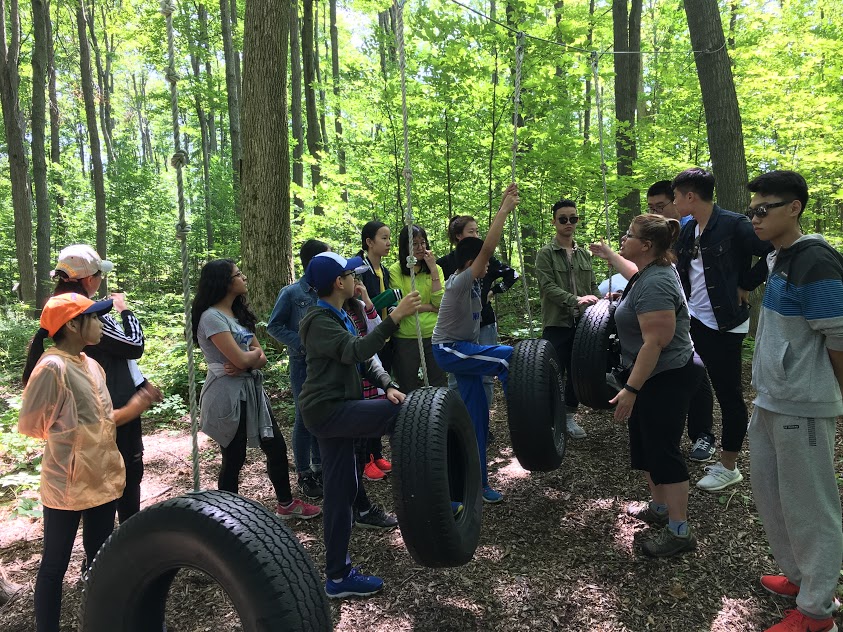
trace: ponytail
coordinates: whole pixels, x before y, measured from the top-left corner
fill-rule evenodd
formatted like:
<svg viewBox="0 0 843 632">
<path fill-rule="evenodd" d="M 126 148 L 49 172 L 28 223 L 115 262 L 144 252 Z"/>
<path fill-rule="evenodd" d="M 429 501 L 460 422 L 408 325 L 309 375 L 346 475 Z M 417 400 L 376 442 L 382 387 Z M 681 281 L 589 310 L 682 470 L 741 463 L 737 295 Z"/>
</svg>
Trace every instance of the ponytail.
<svg viewBox="0 0 843 632">
<path fill-rule="evenodd" d="M 49 337 L 47 330 L 40 327 L 31 341 L 28 349 L 27 358 L 23 373 L 22 380 L 25 387 L 35 367 L 44 352 L 44 340 Z"/>
</svg>

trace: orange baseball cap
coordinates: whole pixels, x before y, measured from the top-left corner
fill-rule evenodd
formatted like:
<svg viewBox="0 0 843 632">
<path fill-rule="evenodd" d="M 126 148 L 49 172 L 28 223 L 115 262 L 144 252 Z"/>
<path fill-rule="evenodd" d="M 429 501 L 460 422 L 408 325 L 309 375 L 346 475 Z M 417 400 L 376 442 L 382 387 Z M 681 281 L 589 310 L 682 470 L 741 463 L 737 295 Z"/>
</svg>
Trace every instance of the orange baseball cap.
<svg viewBox="0 0 843 632">
<path fill-rule="evenodd" d="M 75 293 L 68 293 L 50 297 L 41 313 L 40 322 L 41 327 L 47 330 L 49 336 L 53 337 L 65 324 L 82 314 L 92 314 L 103 315 L 112 309 L 113 300 L 111 299 L 95 302 L 81 294 Z"/>
</svg>

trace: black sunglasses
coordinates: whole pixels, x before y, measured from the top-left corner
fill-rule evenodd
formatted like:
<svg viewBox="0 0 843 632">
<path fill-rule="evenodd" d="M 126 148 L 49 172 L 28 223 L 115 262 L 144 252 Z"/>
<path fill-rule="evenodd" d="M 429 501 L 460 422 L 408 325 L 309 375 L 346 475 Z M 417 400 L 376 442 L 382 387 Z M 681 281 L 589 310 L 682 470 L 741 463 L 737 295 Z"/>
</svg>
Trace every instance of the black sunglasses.
<svg viewBox="0 0 843 632">
<path fill-rule="evenodd" d="M 760 218 L 765 218 L 768 214 L 770 209 L 772 209 L 784 206 L 793 202 L 793 198 L 792 200 L 762 204 L 756 207 L 749 207 L 745 213 L 746 216 L 750 219 L 756 216 Z"/>
<path fill-rule="evenodd" d="M 701 234 L 696 237 L 693 243 L 692 254 L 692 259 L 695 260 L 698 258 L 700 251 L 700 242 Z"/>
<path fill-rule="evenodd" d="M 580 217 L 576 216 L 570 216 L 572 217 L 565 216 L 561 216 L 556 220 L 562 225 L 568 224 L 569 222 L 573 225 L 577 223 Z"/>
</svg>

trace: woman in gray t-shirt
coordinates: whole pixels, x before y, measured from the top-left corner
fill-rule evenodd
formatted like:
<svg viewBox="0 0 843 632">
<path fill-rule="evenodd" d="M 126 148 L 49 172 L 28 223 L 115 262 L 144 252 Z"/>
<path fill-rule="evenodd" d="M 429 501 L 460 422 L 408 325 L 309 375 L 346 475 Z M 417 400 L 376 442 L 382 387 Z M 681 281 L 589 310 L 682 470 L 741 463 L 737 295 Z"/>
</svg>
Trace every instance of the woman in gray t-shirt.
<svg viewBox="0 0 843 632">
<path fill-rule="evenodd" d="M 627 509 L 631 516 L 663 528 L 641 546 L 646 555 L 664 557 L 695 549 L 696 539 L 687 521 L 688 472 L 680 445 L 689 403 L 703 376 L 705 370 L 693 363 L 693 350 L 689 333 L 689 313 L 672 266 L 671 245 L 679 234 L 679 222 L 656 215 L 641 215 L 634 219 L 622 243 L 619 254 L 635 264 L 639 271 L 630 279 L 614 315 L 621 348 L 621 357 L 628 374 L 625 385 L 612 402 L 616 404 L 615 421 L 628 421 L 632 467 L 643 471 L 653 498 L 648 504 Z"/>
<path fill-rule="evenodd" d="M 193 336 L 205 356 L 208 366 L 208 373 L 200 397 L 200 415 L 203 431 L 220 445 L 222 460 L 218 481 L 218 489 L 237 493 L 239 488 L 239 474 L 245 462 L 247 445 L 262 448 L 267 460 L 267 472 L 274 488 L 277 500 L 276 513 L 282 518 L 310 519 L 322 513 L 320 508 L 292 498 L 287 461 L 286 443 L 273 418 L 263 386 L 263 377 L 260 370 L 268 361 L 255 336 L 256 317 L 246 303 L 247 279 L 232 260 L 221 259 L 208 262 L 202 269 L 196 295 L 192 307 Z"/>
</svg>

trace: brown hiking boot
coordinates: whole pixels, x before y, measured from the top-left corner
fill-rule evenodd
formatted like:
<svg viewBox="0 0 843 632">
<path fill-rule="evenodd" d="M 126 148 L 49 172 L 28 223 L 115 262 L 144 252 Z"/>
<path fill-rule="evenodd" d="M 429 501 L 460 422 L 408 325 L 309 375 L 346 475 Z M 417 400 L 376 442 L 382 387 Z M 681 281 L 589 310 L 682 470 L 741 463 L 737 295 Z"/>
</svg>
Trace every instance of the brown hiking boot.
<svg viewBox="0 0 843 632">
<path fill-rule="evenodd" d="M 652 557 L 668 557 L 696 549 L 697 541 L 689 525 L 687 534 L 682 536 L 676 535 L 666 526 L 657 532 L 655 536 L 643 542 L 642 549 L 645 554 Z"/>
</svg>

